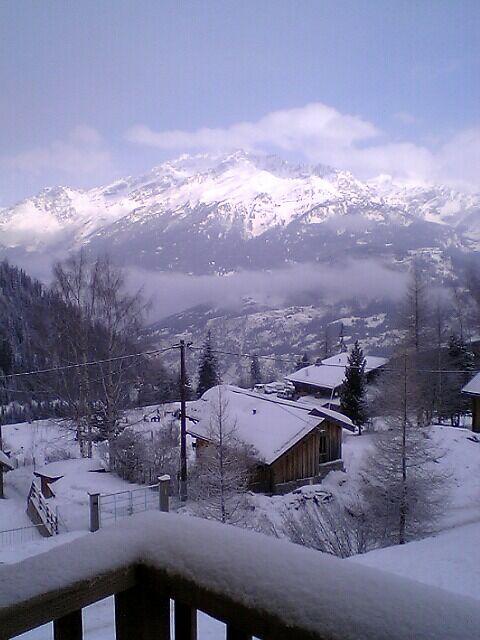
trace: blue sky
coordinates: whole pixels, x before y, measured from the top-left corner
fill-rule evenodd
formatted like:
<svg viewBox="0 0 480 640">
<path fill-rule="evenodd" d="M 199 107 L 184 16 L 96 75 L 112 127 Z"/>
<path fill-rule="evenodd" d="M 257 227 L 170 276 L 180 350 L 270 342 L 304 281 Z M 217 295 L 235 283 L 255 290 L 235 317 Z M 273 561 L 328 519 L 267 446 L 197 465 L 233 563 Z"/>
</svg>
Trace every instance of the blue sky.
<svg viewBox="0 0 480 640">
<path fill-rule="evenodd" d="M 185 1 L 154 0 L 44 1 L 3 0 L 0 11 L 0 206 L 37 192 L 42 186 L 60 184 L 88 187 L 125 174 L 138 173 L 182 152 L 245 147 L 347 168 L 366 178 L 385 172 L 406 179 L 442 181 L 474 190 L 480 176 L 480 1 L 299 0 Z"/>
</svg>

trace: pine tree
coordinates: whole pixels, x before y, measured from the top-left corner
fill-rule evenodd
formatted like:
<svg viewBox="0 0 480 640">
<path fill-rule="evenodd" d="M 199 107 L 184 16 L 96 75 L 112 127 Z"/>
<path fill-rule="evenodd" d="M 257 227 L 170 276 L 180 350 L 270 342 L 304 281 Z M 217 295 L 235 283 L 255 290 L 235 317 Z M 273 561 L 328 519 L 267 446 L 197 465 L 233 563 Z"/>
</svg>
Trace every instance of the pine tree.
<svg viewBox="0 0 480 640">
<path fill-rule="evenodd" d="M 258 356 L 254 355 L 252 358 L 250 369 L 250 375 L 251 387 L 254 388 L 258 384 L 262 383 L 262 374 L 259 361 Z"/>
<path fill-rule="evenodd" d="M 342 386 L 340 398 L 342 411 L 348 416 L 359 429 L 359 434 L 361 434 L 361 429 L 366 421 L 366 407 L 365 396 L 366 392 L 365 375 L 365 360 L 362 349 L 360 347 L 358 341 L 356 341 L 348 357 L 348 362 L 345 373 L 345 378 Z"/>
<path fill-rule="evenodd" d="M 198 376 L 197 393 L 199 397 L 209 389 L 219 384 L 220 382 L 220 378 L 218 372 L 218 363 L 213 348 L 211 333 L 209 330 L 207 336 L 204 342 L 202 354 L 200 360 Z"/>
<path fill-rule="evenodd" d="M 453 426 L 458 426 L 460 422 L 460 416 L 468 411 L 470 404 L 469 399 L 461 394 L 461 388 L 468 382 L 472 375 L 474 368 L 474 355 L 460 336 L 452 334 L 449 339 L 448 349 L 445 367 L 448 371 L 442 375 L 442 414 L 440 418 L 448 418 Z"/>
<path fill-rule="evenodd" d="M 5 375 L 10 373 L 12 367 L 13 361 L 13 355 L 11 347 L 8 339 L 0 335 L 0 372 Z"/>
</svg>

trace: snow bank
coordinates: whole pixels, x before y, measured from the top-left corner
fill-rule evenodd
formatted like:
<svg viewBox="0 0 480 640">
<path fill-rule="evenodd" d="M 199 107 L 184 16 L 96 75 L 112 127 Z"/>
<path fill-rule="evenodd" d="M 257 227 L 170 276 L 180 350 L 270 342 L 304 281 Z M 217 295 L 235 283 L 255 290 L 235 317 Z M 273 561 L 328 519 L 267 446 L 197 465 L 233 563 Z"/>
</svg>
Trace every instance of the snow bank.
<svg viewBox="0 0 480 640">
<path fill-rule="evenodd" d="M 348 640 L 420 639 L 431 640 L 464 640 L 477 637 L 480 626 L 480 612 L 476 601 L 373 569 L 335 558 L 282 541 L 212 522 L 170 514 L 148 513 L 21 562 L 15 565 L 0 567 L 0 621 L 2 609 L 13 604 L 135 562 L 142 562 L 194 582 L 198 585 L 229 597 L 241 604 L 273 614 L 289 625 L 298 625 L 324 638 Z"/>
<path fill-rule="evenodd" d="M 366 566 L 377 568 L 427 584 L 436 586 L 469 597 L 480 599 L 480 552 L 479 548 L 480 532 L 480 522 L 455 528 L 424 540 L 411 542 L 405 545 L 376 550 L 361 556 L 354 556 L 348 560 Z"/>
</svg>

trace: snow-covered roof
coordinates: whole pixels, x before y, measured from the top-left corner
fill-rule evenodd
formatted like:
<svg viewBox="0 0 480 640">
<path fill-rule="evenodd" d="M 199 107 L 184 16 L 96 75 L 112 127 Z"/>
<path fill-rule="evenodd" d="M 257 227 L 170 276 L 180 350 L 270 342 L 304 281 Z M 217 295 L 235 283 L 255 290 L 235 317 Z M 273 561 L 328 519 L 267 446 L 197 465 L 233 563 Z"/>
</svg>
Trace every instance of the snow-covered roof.
<svg viewBox="0 0 480 640">
<path fill-rule="evenodd" d="M 338 387 L 342 384 L 345 374 L 345 368 L 340 366 L 309 365 L 285 377 L 286 379 L 292 382 L 306 384 L 311 386 L 330 389 L 334 389 Z"/>
<path fill-rule="evenodd" d="M 349 353 L 345 352 L 342 352 L 338 354 L 322 360 L 322 365 L 342 366 L 345 367 L 348 365 L 348 361 Z M 365 372 L 369 372 L 380 367 L 385 365 L 388 361 L 388 359 L 383 357 L 366 355 L 365 358 Z"/>
<path fill-rule="evenodd" d="M 301 404 L 306 404 L 312 407 L 319 407 L 331 405 L 339 406 L 340 402 L 339 398 L 333 397 L 332 399 L 331 395 L 323 396 L 303 395 L 298 398 L 297 402 Z"/>
<path fill-rule="evenodd" d="M 473 395 L 480 395 L 480 373 L 477 373 L 473 378 L 467 385 L 463 387 L 462 392 L 466 394 Z"/>
<path fill-rule="evenodd" d="M 223 400 L 228 403 L 227 413 L 230 420 L 235 423 L 238 438 L 254 446 L 261 458 L 269 465 L 322 422 L 325 416 L 314 415 L 312 406 L 261 394 L 229 385 L 220 385 L 207 391 L 202 398 L 190 412 L 198 418 L 198 423 L 187 428 L 193 436 L 208 438 L 211 427 L 211 403 L 218 403 L 219 392 Z"/>
<path fill-rule="evenodd" d="M 317 415 L 324 418 L 328 418 L 334 422 L 347 429 L 350 431 L 355 432 L 356 428 L 350 418 L 343 414 L 334 410 L 323 407 L 315 407 L 312 411 L 312 415 Z"/>
<path fill-rule="evenodd" d="M 310 365 L 286 376 L 286 379 L 292 382 L 305 384 L 316 387 L 330 389 L 335 389 L 341 385 L 345 376 L 345 372 L 348 362 L 348 353 L 344 352 L 323 360 L 321 364 Z M 384 365 L 389 361 L 385 358 L 376 356 L 365 356 L 366 363 L 365 372 L 368 373 Z"/>
<path fill-rule="evenodd" d="M 10 458 L 1 450 L 0 451 L 0 464 L 6 467 L 11 470 L 15 469 Z"/>
</svg>

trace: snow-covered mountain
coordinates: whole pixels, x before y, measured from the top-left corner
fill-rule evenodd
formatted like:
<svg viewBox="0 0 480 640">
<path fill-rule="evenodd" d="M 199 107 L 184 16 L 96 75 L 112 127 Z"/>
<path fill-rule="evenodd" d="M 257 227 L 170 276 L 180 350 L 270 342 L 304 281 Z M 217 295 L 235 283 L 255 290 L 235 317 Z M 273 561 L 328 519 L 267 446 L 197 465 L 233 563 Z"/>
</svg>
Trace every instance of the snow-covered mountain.
<svg viewBox="0 0 480 640">
<path fill-rule="evenodd" d="M 398 183 L 386 175 L 364 183 L 349 173 L 322 166 L 311 167 L 287 162 L 274 156 L 261 156 L 239 151 L 232 154 L 185 156 L 158 166 L 144 176 L 124 178 L 109 185 L 85 191 L 64 187 L 45 189 L 36 196 L 0 211 L 0 251 L 14 257 L 24 254 L 53 256 L 56 252 L 84 247 L 92 253 L 107 251 L 124 264 L 141 266 L 153 270 L 169 270 L 190 273 L 219 273 L 244 268 L 270 268 L 294 262 L 342 260 L 346 258 L 371 256 L 403 259 L 413 252 L 429 252 L 447 258 L 480 249 L 480 194 L 465 194 L 440 186 Z"/>
</svg>

